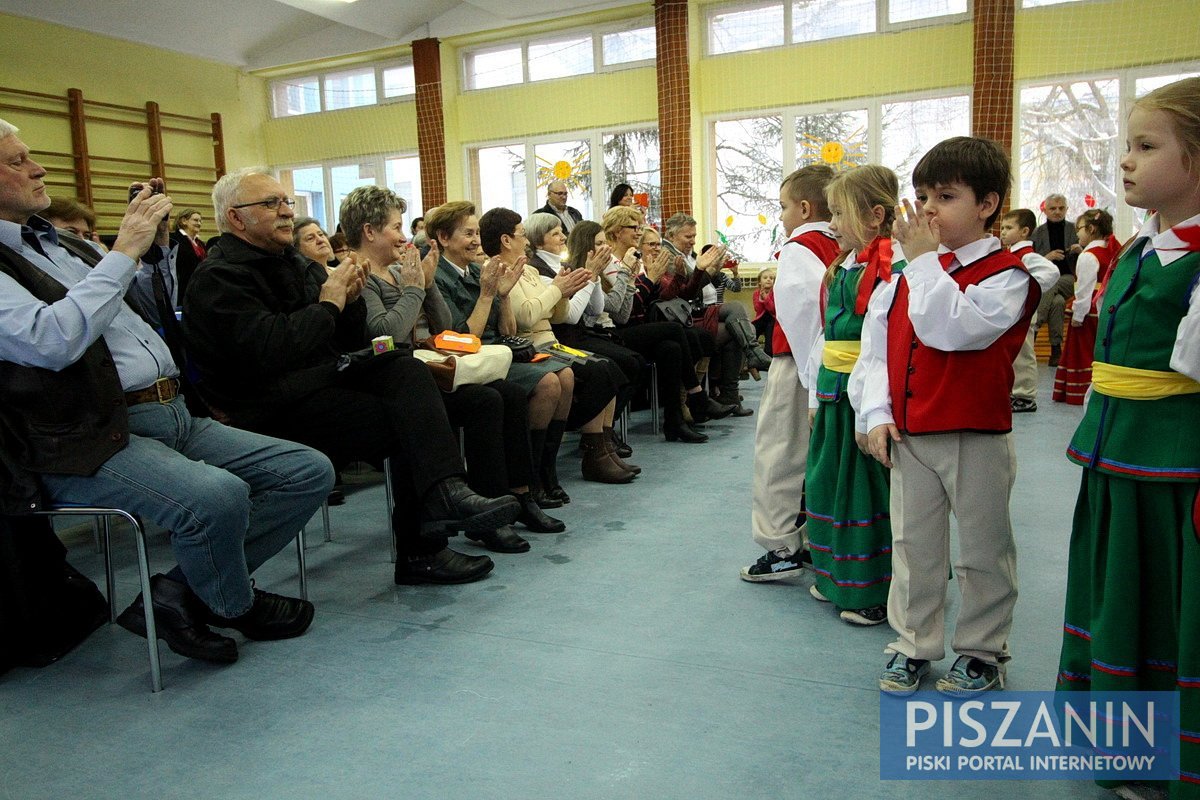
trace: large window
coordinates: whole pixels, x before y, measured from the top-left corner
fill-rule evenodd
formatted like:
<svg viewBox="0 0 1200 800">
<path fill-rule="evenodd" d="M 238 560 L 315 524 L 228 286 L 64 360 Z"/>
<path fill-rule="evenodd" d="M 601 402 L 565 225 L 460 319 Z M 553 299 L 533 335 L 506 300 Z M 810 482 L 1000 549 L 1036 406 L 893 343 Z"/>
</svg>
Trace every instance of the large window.
<svg viewBox="0 0 1200 800">
<path fill-rule="evenodd" d="M 419 160 L 414 156 L 396 156 L 366 157 L 351 163 L 333 163 L 325 165 L 306 165 L 279 169 L 279 180 L 295 198 L 297 216 L 311 216 L 318 220 L 327 232 L 332 233 L 337 227 L 341 201 L 355 188 L 364 185 L 381 185 L 391 189 L 405 199 L 408 208 L 404 216 L 406 227 L 411 220 L 423 214 L 421 195 Z"/>
<path fill-rule="evenodd" d="M 467 89 L 482 89 L 593 73 L 600 70 L 639 66 L 653 60 L 655 56 L 655 30 L 651 20 L 626 21 L 603 28 L 561 32 L 548 37 L 492 44 L 465 51 L 462 58 L 464 85 Z"/>
<path fill-rule="evenodd" d="M 525 216 L 547 203 L 547 186 L 554 181 L 563 181 L 569 190 L 568 204 L 579 210 L 585 219 L 599 219 L 606 209 L 609 193 L 618 182 L 630 183 L 637 195 L 644 195 L 648 208 L 648 219 L 656 224 L 661 220 L 657 129 L 637 129 L 617 132 L 593 131 L 574 133 L 568 138 L 545 139 L 523 143 L 502 143 L 471 148 L 467 153 L 472 195 L 482 213 L 497 206 L 510 208 Z"/>
<path fill-rule="evenodd" d="M 411 62 L 388 62 L 337 72 L 277 79 L 270 83 L 273 116 L 277 118 L 370 105 L 399 99 L 410 98 L 415 95 L 415 78 Z"/>
<path fill-rule="evenodd" d="M 902 196 L 911 196 L 910 173 L 918 158 L 944 137 L 969 134 L 969 97 L 965 94 L 936 97 L 874 99 L 838 109 L 787 109 L 777 113 L 748 118 L 713 121 L 713 183 L 716 197 L 712 222 L 717 239 L 724 238 L 741 258 L 766 262 L 782 240 L 784 232 L 778 224 L 778 194 L 781 178 L 797 168 L 810 164 L 826 164 L 839 171 L 870 162 L 886 164 L 897 172 Z"/>
<path fill-rule="evenodd" d="M 717 4 L 707 8 L 707 52 L 712 55 L 752 50 L 889 30 L 930 21 L 940 24 L 969 18 L 968 0 L 774 0 Z"/>
<path fill-rule="evenodd" d="M 1013 203 L 1037 211 L 1048 194 L 1062 194 L 1067 198 L 1069 219 L 1090 208 L 1104 208 L 1114 215 L 1117 235 L 1123 239 L 1135 230 L 1144 211 L 1128 207 L 1120 187 L 1120 157 L 1125 151 L 1125 127 L 1129 109 L 1137 98 L 1158 87 L 1200 74 L 1200 64 L 1190 63 L 1120 71 L 1101 75 L 1076 77 L 1052 83 L 1029 83 L 1019 90 L 1019 158 L 1015 158 L 1018 180 Z"/>
</svg>

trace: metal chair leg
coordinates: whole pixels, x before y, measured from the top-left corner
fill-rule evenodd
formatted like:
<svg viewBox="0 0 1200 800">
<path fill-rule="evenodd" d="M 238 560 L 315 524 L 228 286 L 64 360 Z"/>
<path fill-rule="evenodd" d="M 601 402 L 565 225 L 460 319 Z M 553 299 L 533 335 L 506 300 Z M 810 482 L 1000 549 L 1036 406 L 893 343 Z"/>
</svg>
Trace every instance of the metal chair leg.
<svg viewBox="0 0 1200 800">
<path fill-rule="evenodd" d="M 621 440 L 626 440 L 628 439 L 629 406 L 626 405 L 616 422 L 617 427 Z"/>
<path fill-rule="evenodd" d="M 109 606 L 109 624 L 115 623 L 117 615 L 117 607 L 115 593 L 115 577 L 111 549 L 111 538 L 110 517 L 105 515 L 93 519 L 93 524 L 102 524 L 102 531 L 100 540 L 104 563 L 106 586 L 106 594 Z"/>
<path fill-rule="evenodd" d="M 299 531 L 295 539 L 296 544 L 300 593 L 301 599 L 308 600 L 308 587 L 306 567 L 306 531 L 304 526 Z"/>
<path fill-rule="evenodd" d="M 329 507 L 328 500 L 322 503 L 321 509 L 324 532 L 324 541 L 327 543 L 332 541 L 332 537 L 330 524 Z"/>
<path fill-rule="evenodd" d="M 656 363 L 650 362 L 651 379 L 650 388 L 650 399 L 651 411 L 652 433 L 656 435 L 659 433 L 660 425 L 659 416 L 660 412 L 659 405 L 659 393 L 657 379 L 658 370 Z"/>
<path fill-rule="evenodd" d="M 397 560 L 397 550 L 395 536 L 393 529 L 392 522 L 394 511 L 395 500 L 392 488 L 392 474 L 390 458 L 385 458 L 383 462 L 385 481 L 386 508 L 387 512 L 386 529 L 389 533 L 389 538 L 391 549 L 391 562 L 394 564 Z"/>
</svg>

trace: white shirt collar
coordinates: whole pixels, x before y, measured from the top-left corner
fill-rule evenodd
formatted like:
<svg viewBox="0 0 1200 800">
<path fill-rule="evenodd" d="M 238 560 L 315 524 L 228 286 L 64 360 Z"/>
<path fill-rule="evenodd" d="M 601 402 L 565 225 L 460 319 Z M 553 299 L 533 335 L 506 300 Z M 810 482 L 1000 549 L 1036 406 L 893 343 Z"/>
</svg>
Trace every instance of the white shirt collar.
<svg viewBox="0 0 1200 800">
<path fill-rule="evenodd" d="M 986 236 L 982 238 L 969 243 L 953 251 L 954 255 L 960 266 L 970 264 L 1002 248 L 998 238 L 994 236 Z M 943 245 L 938 246 L 938 255 L 952 251 Z"/>
<path fill-rule="evenodd" d="M 1104 239 L 1098 239 L 1094 240 L 1084 247 L 1084 251 L 1103 247 L 1107 245 L 1107 241 Z"/>
<path fill-rule="evenodd" d="M 793 238 L 811 231 L 818 231 L 832 235 L 829 226 L 829 221 L 816 221 L 804 223 L 794 230 L 789 238 Z"/>
<path fill-rule="evenodd" d="M 1150 237 L 1149 248 L 1157 252 L 1161 264 L 1166 266 L 1187 254 L 1186 246 L 1181 239 L 1173 233 L 1173 228 L 1163 232 L 1159 232 L 1160 219 L 1158 214 L 1152 214 L 1143 224 L 1135 238 Z M 1200 215 L 1196 215 L 1180 223 L 1175 227 L 1194 226 L 1200 226 Z"/>
<path fill-rule="evenodd" d="M 1025 248 L 1033 248 L 1033 243 L 1029 240 L 1024 240 L 1016 242 L 1008 249 L 1012 252 Z"/>
</svg>

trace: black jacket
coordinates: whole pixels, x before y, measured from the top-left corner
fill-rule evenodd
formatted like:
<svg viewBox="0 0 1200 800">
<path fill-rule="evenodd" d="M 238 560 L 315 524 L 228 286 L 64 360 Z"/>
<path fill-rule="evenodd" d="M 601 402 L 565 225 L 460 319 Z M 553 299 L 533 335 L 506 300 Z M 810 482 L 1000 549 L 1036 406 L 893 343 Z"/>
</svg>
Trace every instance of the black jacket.
<svg viewBox="0 0 1200 800">
<path fill-rule="evenodd" d="M 256 428 L 272 408 L 294 401 L 333 383 L 340 354 L 367 347 L 365 304 L 361 297 L 340 311 L 331 303 L 318 301 L 327 270 L 290 247 L 278 256 L 256 248 L 232 234 L 223 234 L 194 274 L 183 302 L 183 320 L 190 354 L 208 397 L 240 426 Z"/>
<path fill-rule="evenodd" d="M 37 473 L 90 475 L 129 442 L 129 424 L 120 378 L 102 336 L 86 349 L 81 359 L 60 371 L 0 361 L 0 512 L 17 513 L 38 510 L 42 501 Z M 35 297 L 50 304 L 65 297 L 68 289 L 9 248 L 0 244 L 0 270 L 14 278 Z M 99 255 L 88 246 L 75 246 L 63 236 L 61 244 L 92 267 L 99 261 Z"/>
<path fill-rule="evenodd" d="M 571 206 L 567 206 L 566 211 L 576 224 L 582 220 L 582 215 L 579 210 Z M 557 217 L 559 216 L 558 212 L 547 202 L 544 206 L 538 209 L 535 213 L 547 213 Z"/>
</svg>

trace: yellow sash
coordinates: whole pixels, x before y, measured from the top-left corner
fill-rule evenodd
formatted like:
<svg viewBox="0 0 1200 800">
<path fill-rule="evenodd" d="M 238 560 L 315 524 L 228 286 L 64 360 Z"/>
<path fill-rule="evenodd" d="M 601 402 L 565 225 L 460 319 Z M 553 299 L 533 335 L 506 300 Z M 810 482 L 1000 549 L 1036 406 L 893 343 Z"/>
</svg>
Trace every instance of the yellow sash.
<svg viewBox="0 0 1200 800">
<path fill-rule="evenodd" d="M 1145 400 L 1156 400 L 1179 395 L 1200 393 L 1200 383 L 1178 372 L 1140 369 L 1094 361 L 1092 365 L 1092 378 L 1095 391 L 1107 396 L 1124 399 Z"/>
<path fill-rule="evenodd" d="M 832 371 L 843 373 L 850 373 L 858 359 L 861 349 L 861 342 L 857 340 L 834 340 L 825 342 L 822 357 L 823 366 Z"/>
</svg>

